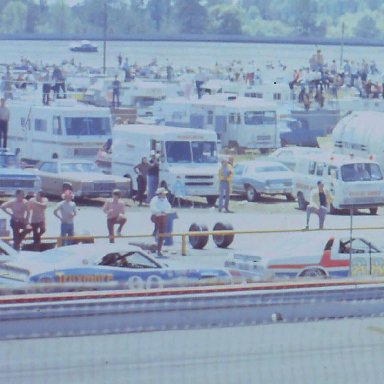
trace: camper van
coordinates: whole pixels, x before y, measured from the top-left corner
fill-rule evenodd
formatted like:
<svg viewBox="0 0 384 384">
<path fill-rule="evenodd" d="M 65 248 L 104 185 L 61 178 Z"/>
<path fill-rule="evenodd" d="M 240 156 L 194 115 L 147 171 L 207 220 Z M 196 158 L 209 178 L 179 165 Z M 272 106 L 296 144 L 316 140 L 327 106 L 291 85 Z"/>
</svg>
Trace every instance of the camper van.
<svg viewBox="0 0 384 384">
<path fill-rule="evenodd" d="M 111 135 L 111 115 L 108 108 L 98 108 L 82 104 L 72 99 L 58 99 L 49 105 L 23 100 L 9 101 L 7 106 L 10 112 L 10 117 L 8 133 L 8 142 L 10 147 L 15 150 L 20 148 L 22 160 L 30 163 L 57 158 L 94 159 L 100 147 Z"/>
<path fill-rule="evenodd" d="M 189 196 L 205 196 L 208 203 L 213 204 L 216 199 L 218 191 L 217 179 L 218 165 L 217 141 L 215 132 L 193 129 L 186 129 L 175 127 L 142 124 L 144 125 L 119 125 L 114 127 L 113 134 L 112 157 L 112 174 L 128 177 L 132 180 L 132 189 L 137 190 L 137 183 L 135 173 L 133 169 L 141 160 L 143 156 L 149 156 L 151 151 L 156 151 L 160 157 L 160 164 L 159 185 L 164 187 L 171 191 L 177 180 L 181 182 L 185 188 L 185 194 Z"/>
<path fill-rule="evenodd" d="M 359 208 L 368 208 L 371 214 L 376 214 L 378 207 L 384 205 L 384 179 L 379 164 L 373 161 L 353 156 L 344 155 L 322 152 L 315 152 L 298 157 L 294 174 L 294 194 L 297 198 L 299 209 L 305 209 L 309 201 L 311 189 L 315 188 L 320 179 L 328 189 L 333 197 L 333 199 L 330 209 L 331 213 L 337 213 L 338 209 Z"/>
<path fill-rule="evenodd" d="M 360 111 L 351 113 L 342 119 L 335 127 L 332 134 L 332 138 L 335 152 L 345 154 L 352 154 L 373 160 L 379 163 L 382 169 L 384 169 L 384 112 Z"/>
<path fill-rule="evenodd" d="M 237 147 L 255 149 L 259 149 L 263 152 L 280 147 L 280 141 L 276 118 L 276 104 L 257 99 L 225 94 L 217 94 L 212 96 L 206 95 L 199 99 L 171 98 L 167 99 L 159 105 L 158 116 L 165 125 L 194 128 L 215 131 L 222 146 Z"/>
</svg>

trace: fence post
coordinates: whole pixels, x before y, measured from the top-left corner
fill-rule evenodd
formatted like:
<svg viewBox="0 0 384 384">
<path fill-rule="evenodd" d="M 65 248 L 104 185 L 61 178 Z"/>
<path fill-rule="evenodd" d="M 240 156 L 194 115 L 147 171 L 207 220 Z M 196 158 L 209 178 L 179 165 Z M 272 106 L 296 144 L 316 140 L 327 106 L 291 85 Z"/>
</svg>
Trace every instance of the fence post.
<svg viewBox="0 0 384 384">
<path fill-rule="evenodd" d="M 187 248 L 186 235 L 182 235 L 181 238 L 182 236 L 182 248 L 181 252 L 182 256 L 186 256 L 187 254 Z"/>
</svg>

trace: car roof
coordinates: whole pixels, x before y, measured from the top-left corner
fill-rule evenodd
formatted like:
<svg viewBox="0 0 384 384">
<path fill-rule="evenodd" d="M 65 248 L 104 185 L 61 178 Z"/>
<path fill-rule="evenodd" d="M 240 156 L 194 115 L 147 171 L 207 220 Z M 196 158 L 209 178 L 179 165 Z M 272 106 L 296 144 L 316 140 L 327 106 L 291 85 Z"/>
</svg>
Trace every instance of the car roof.
<svg viewBox="0 0 384 384">
<path fill-rule="evenodd" d="M 274 166 L 279 165 L 284 167 L 285 168 L 287 167 L 279 161 L 261 160 L 243 160 L 245 161 L 240 161 L 235 164 L 251 166 Z"/>
</svg>

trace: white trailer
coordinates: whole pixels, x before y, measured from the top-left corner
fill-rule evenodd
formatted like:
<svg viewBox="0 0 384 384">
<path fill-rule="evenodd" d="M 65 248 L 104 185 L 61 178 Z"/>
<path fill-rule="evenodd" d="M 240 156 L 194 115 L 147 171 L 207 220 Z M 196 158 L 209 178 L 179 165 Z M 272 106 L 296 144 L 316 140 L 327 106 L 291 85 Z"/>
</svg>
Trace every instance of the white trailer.
<svg viewBox="0 0 384 384">
<path fill-rule="evenodd" d="M 218 184 L 217 177 L 218 169 L 217 138 L 214 132 L 201 130 L 155 125 L 116 125 L 113 131 L 112 160 L 112 174 L 128 177 L 132 180 L 132 190 L 138 189 L 134 167 L 141 162 L 142 157 L 149 157 L 150 151 L 154 150 L 160 155 L 159 186 L 163 186 L 172 192 L 177 179 L 184 187 L 186 196 L 205 196 L 211 205 L 216 200 L 218 192 Z"/>
<path fill-rule="evenodd" d="M 274 149 L 280 147 L 280 138 L 276 118 L 276 112 L 277 108 L 276 104 L 255 98 L 245 97 L 239 97 L 234 95 L 222 94 L 217 94 L 212 96 L 206 95 L 199 99 L 171 98 L 167 99 L 159 105 L 159 109 L 156 117 L 166 125 L 197 128 L 199 129 L 210 130 L 216 133 L 223 146 L 231 146 L 254 149 L 259 149 L 264 152 L 269 149 Z"/>
<path fill-rule="evenodd" d="M 361 111 L 351 113 L 342 119 L 335 127 L 332 134 L 332 138 L 335 152 L 346 154 L 350 154 L 374 160 L 379 163 L 380 167 L 384 170 L 384 112 L 368 111 Z"/>
<path fill-rule="evenodd" d="M 23 100 L 8 101 L 7 106 L 10 112 L 8 135 L 9 146 L 13 149 L 20 149 L 23 160 L 33 163 L 43 160 L 48 160 L 53 157 L 66 158 L 94 159 L 99 149 L 106 140 L 111 137 L 111 116 L 109 108 L 98 108 L 82 104 L 72 99 L 59 99 L 47 106 L 36 102 Z"/>
</svg>

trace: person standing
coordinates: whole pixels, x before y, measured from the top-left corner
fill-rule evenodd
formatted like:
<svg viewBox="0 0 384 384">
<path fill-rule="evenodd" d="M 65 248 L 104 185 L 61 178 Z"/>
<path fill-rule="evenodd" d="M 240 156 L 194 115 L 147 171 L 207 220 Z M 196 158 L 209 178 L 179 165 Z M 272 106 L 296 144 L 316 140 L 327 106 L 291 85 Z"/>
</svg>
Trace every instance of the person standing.
<svg viewBox="0 0 384 384">
<path fill-rule="evenodd" d="M 61 96 L 59 96 L 60 92 L 60 88 L 63 92 L 63 98 L 66 98 L 65 78 L 61 69 L 57 66 L 55 66 L 52 75 L 52 79 L 55 83 L 54 87 L 54 91 L 56 98 L 61 98 Z"/>
<path fill-rule="evenodd" d="M 119 80 L 117 75 L 115 75 L 115 77 L 112 83 L 112 93 L 113 91 L 112 98 L 112 106 L 113 108 L 117 107 L 117 109 L 120 105 L 120 92 L 121 84 Z"/>
<path fill-rule="evenodd" d="M 136 199 L 139 203 L 139 206 L 141 206 L 144 200 L 144 197 L 147 186 L 147 181 L 148 171 L 150 166 L 147 157 L 143 157 L 140 163 L 135 166 L 134 170 L 137 175 L 137 190 Z"/>
<path fill-rule="evenodd" d="M 224 208 L 227 213 L 233 213 L 229 209 L 229 201 L 231 190 L 233 170 L 232 166 L 227 160 L 223 159 L 221 162 L 221 166 L 218 173 L 219 185 L 219 204 L 218 208 L 220 213 L 223 208 L 223 199 L 224 201 Z"/>
<path fill-rule="evenodd" d="M 28 202 L 28 209 L 30 213 L 30 223 L 32 228 L 33 234 L 33 243 L 36 248 L 41 242 L 41 236 L 45 233 L 46 229 L 45 222 L 45 213 L 47 206 L 48 200 L 44 195 L 43 191 L 39 191 L 35 197 L 31 198 Z"/>
<path fill-rule="evenodd" d="M 147 201 L 149 204 L 151 200 L 154 196 L 158 187 L 159 179 L 159 172 L 160 170 L 159 165 L 158 156 L 154 150 L 152 150 L 150 156 L 148 171 L 147 176 Z"/>
<path fill-rule="evenodd" d="M 316 213 L 319 218 L 319 229 L 323 229 L 326 215 L 330 205 L 332 198 L 330 193 L 324 186 L 321 180 L 317 182 L 317 187 L 312 189 L 310 193 L 310 201 L 307 207 L 306 212 L 306 225 L 305 229 L 308 230 L 309 228 L 309 222 L 311 213 Z"/>
<path fill-rule="evenodd" d="M 157 258 L 167 258 L 161 253 L 164 238 L 158 235 L 164 234 L 166 230 L 166 226 L 167 214 L 171 212 L 171 206 L 167 198 L 167 190 L 164 188 L 158 188 L 156 191 L 156 195 L 151 199 L 150 204 L 150 208 L 152 213 L 151 217 L 151 221 L 155 224 L 156 229 L 157 241 Z"/>
<path fill-rule="evenodd" d="M 13 248 L 16 250 L 20 250 L 21 243 L 29 232 L 31 231 L 31 227 L 29 224 L 29 218 L 28 203 L 25 197 L 23 190 L 18 189 L 15 194 L 15 198 L 9 201 L 2 204 L 1 207 L 2 210 L 11 217 L 10 224 L 13 231 Z"/>
<path fill-rule="evenodd" d="M 114 227 L 117 223 L 119 226 L 117 230 L 117 235 L 121 236 L 122 229 L 125 224 L 127 220 L 125 216 L 125 208 L 124 203 L 120 201 L 121 193 L 119 189 L 115 189 L 112 193 L 112 199 L 106 201 L 102 209 L 107 215 L 107 225 L 109 237 L 109 242 L 114 244 Z"/>
<path fill-rule="evenodd" d="M 61 237 L 70 237 L 74 236 L 74 217 L 76 216 L 77 210 L 76 204 L 73 200 L 73 192 L 70 190 L 65 190 L 62 196 L 63 200 L 57 205 L 53 212 L 53 213 L 61 222 Z M 64 240 L 62 245 L 69 245 L 73 242 L 70 240 Z"/>
<path fill-rule="evenodd" d="M 7 146 L 8 125 L 10 114 L 8 109 L 5 105 L 5 99 L 1 97 L 0 102 L 0 146 L 4 148 L 8 147 Z"/>
</svg>

